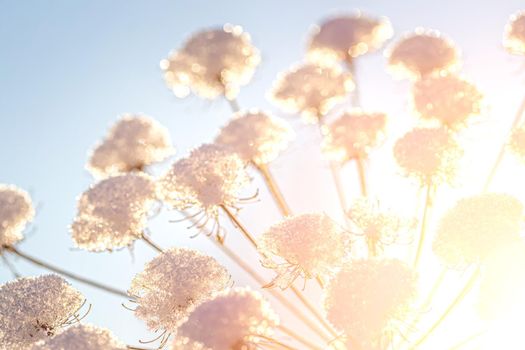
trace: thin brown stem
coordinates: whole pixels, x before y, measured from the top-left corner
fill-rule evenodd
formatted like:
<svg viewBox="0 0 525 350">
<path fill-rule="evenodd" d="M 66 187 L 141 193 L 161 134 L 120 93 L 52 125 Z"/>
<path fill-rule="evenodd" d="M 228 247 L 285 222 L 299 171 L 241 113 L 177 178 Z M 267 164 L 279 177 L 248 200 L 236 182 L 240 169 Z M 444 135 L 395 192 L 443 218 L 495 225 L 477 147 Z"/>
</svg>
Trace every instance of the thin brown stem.
<svg viewBox="0 0 525 350">
<path fill-rule="evenodd" d="M 421 224 L 419 239 L 416 254 L 414 263 L 414 267 L 417 268 L 421 258 L 424 246 L 426 233 L 426 229 L 428 217 L 428 213 L 431 206 L 431 193 L 432 187 L 430 183 L 428 183 L 426 191 L 425 200 Z"/>
<path fill-rule="evenodd" d="M 263 335 L 258 334 L 254 334 L 253 337 L 257 337 L 258 338 L 263 339 L 269 342 L 273 345 L 277 345 L 281 347 L 286 350 L 300 350 L 296 348 L 295 348 L 280 341 L 271 337 L 270 337 Z"/>
<path fill-rule="evenodd" d="M 367 189 L 365 171 L 363 161 L 363 159 L 359 157 L 358 156 L 355 160 L 356 164 L 357 172 L 359 180 L 360 188 L 362 196 L 366 197 L 367 195 Z"/>
<path fill-rule="evenodd" d="M 142 238 L 143 241 L 152 248 L 159 253 L 163 253 L 164 251 L 161 247 L 151 240 L 151 238 L 144 233 L 143 233 L 141 238 Z"/>
<path fill-rule="evenodd" d="M 248 240 L 251 244 L 251 245 L 257 249 L 258 249 L 258 245 L 255 239 L 236 217 L 227 206 L 223 205 L 220 205 L 221 208 L 226 214 L 231 221 L 241 232 Z"/>
<path fill-rule="evenodd" d="M 291 211 L 287 203 L 284 198 L 284 197 L 268 167 L 266 164 L 257 164 L 253 163 L 262 176 L 266 184 L 269 191 L 283 216 L 291 216 Z"/>
<path fill-rule="evenodd" d="M 280 330 L 287 335 L 306 346 L 311 349 L 316 350 L 322 350 L 322 348 L 313 343 L 312 343 L 305 338 L 298 334 L 294 331 L 288 328 L 283 325 L 279 325 L 278 328 Z"/>
</svg>

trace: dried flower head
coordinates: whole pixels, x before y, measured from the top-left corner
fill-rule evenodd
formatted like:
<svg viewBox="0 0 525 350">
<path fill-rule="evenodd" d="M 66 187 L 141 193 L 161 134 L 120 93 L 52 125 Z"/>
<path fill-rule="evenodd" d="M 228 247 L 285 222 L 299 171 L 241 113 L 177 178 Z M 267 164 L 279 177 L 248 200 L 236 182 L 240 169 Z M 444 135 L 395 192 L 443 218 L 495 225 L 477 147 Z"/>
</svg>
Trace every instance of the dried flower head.
<svg viewBox="0 0 525 350">
<path fill-rule="evenodd" d="M 416 111 L 422 119 L 436 119 L 443 125 L 452 129 L 457 129 L 466 125 L 468 119 L 473 116 L 481 114 L 481 107 L 482 95 L 474 85 L 463 79 L 453 75 L 444 75 L 440 76 L 430 77 L 418 81 L 414 84 L 413 91 L 413 104 Z"/>
<path fill-rule="evenodd" d="M 508 24 L 506 25 L 503 43 L 504 46 L 510 53 L 520 55 L 525 55 L 525 11 L 521 11 L 516 13 L 511 16 Z"/>
<path fill-rule="evenodd" d="M 86 324 L 77 324 L 46 340 L 38 343 L 29 349 L 32 350 L 115 350 L 126 350 L 127 346 L 115 337 L 110 330 Z"/>
<path fill-rule="evenodd" d="M 394 156 L 397 162 L 407 175 L 418 179 L 422 185 L 437 185 L 444 182 L 452 183 L 457 171 L 458 162 L 463 152 L 451 133 L 446 128 L 415 128 L 397 141 L 394 147 Z"/>
<path fill-rule="evenodd" d="M 324 305 L 328 320 L 338 329 L 345 333 L 352 348 L 371 349 L 382 349 L 379 345 L 383 343 L 385 338 L 396 322 L 405 318 L 416 295 L 417 281 L 416 272 L 403 262 L 393 259 L 369 259 L 365 260 L 355 260 L 345 265 L 329 283 L 325 292 Z"/>
<path fill-rule="evenodd" d="M 260 62 L 259 52 L 251 43 L 251 39 L 248 33 L 244 32 L 241 27 L 227 24 L 221 28 L 201 31 L 191 36 L 181 49 L 170 54 L 169 58 L 161 61 L 161 65 L 167 85 L 177 97 L 186 97 L 191 91 L 203 98 L 213 99 L 223 95 L 230 99 L 235 98 L 241 86 L 246 85 L 252 78 L 255 68 Z"/>
<path fill-rule="evenodd" d="M 230 281 L 230 276 L 225 268 L 220 265 L 214 258 L 186 248 L 172 248 L 159 255 L 147 264 L 142 272 L 136 275 L 131 284 L 129 294 L 135 298 L 137 304 L 135 315 L 146 322 L 151 330 L 163 329 L 169 332 L 173 332 L 197 306 L 211 297 L 214 293 L 225 289 Z"/>
<path fill-rule="evenodd" d="M 81 195 L 78 201 L 78 213 L 71 227 L 72 237 L 77 247 L 91 251 L 111 250 L 130 246 L 134 241 L 142 236 L 147 223 L 148 213 L 155 199 L 156 192 L 155 183 L 148 175 L 129 173 L 108 178 L 99 182 Z"/>
<path fill-rule="evenodd" d="M 283 151 L 287 148 L 290 142 L 294 137 L 294 133 L 288 123 L 267 113 L 257 110 L 251 110 L 236 113 L 233 118 L 227 125 L 223 127 L 215 142 L 230 148 L 234 151 L 246 162 L 252 162 L 256 165 L 262 165 L 267 164 L 272 161 Z"/>
<path fill-rule="evenodd" d="M 308 58 L 315 62 L 324 63 L 324 62 L 345 61 L 350 63 L 355 58 L 382 47 L 385 42 L 393 36 L 393 30 L 390 21 L 386 18 L 374 18 L 366 16 L 360 12 L 355 15 L 350 15 L 334 17 L 327 20 L 315 28 L 310 39 L 308 50 Z"/>
<path fill-rule="evenodd" d="M 268 342 L 267 338 L 271 336 L 273 328 L 278 325 L 279 319 L 266 300 L 258 293 L 246 288 L 236 288 L 217 295 L 212 299 L 205 302 L 196 308 L 186 322 L 179 329 L 179 334 L 190 339 L 201 343 L 207 347 L 216 350 L 256 350 L 258 344 Z"/>
<path fill-rule="evenodd" d="M 146 116 L 134 115 L 123 115 L 112 127 L 105 138 L 93 151 L 88 162 L 87 168 L 96 178 L 102 178 L 121 173 L 125 173 L 133 171 L 142 171 L 147 165 L 164 160 L 168 156 L 172 154 L 174 150 L 168 130 L 156 121 Z"/>
<path fill-rule="evenodd" d="M 450 266 L 462 268 L 471 264 L 480 262 L 498 247 L 518 238 L 524 213 L 522 202 L 511 196 L 506 194 L 488 193 L 462 199 L 451 209 L 441 219 L 433 245 L 434 252 L 441 258 L 443 262 Z"/>
<path fill-rule="evenodd" d="M 525 161 L 525 126 L 520 126 L 522 127 L 515 128 L 512 133 L 509 142 L 508 146 L 512 152 L 512 153 L 516 155 L 520 160 Z"/>
<path fill-rule="evenodd" d="M 421 29 L 417 29 L 414 33 L 406 36 L 389 50 L 387 53 L 389 68 L 395 76 L 412 78 L 417 79 L 431 75 L 448 72 L 456 68 L 459 64 L 459 54 L 453 43 L 449 40 L 441 36 L 438 32 Z"/>
<path fill-rule="evenodd" d="M 52 335 L 61 328 L 66 326 L 78 319 L 78 311 L 86 301 L 81 293 L 72 287 L 62 278 L 56 275 L 42 275 L 44 276 L 20 278 L 0 286 L 0 348 L 5 349 L 25 349 L 33 343 Z"/>
<path fill-rule="evenodd" d="M 297 277 L 301 276 L 306 279 L 329 276 L 334 270 L 341 266 L 348 253 L 348 237 L 336 223 L 325 214 L 304 214 L 288 217 L 272 226 L 260 237 L 260 251 L 266 258 L 263 265 L 276 271 L 277 276 L 268 286 L 277 286 L 283 289 L 287 288 Z"/>
<path fill-rule="evenodd" d="M 386 115 L 382 113 L 368 113 L 358 110 L 346 112 L 335 121 L 328 126 L 322 143 L 323 152 L 331 159 L 340 162 L 344 162 L 358 158 L 362 159 L 367 158 L 370 151 L 379 144 L 382 139 L 386 125 Z"/>
<path fill-rule="evenodd" d="M 284 110 L 289 113 L 300 113 L 307 122 L 315 123 L 337 104 L 345 100 L 350 92 L 354 90 L 355 85 L 351 74 L 335 66 L 328 66 L 324 67 L 308 63 L 293 67 L 290 71 L 280 74 L 275 82 L 272 90 L 270 96 L 274 103 Z"/>
<path fill-rule="evenodd" d="M 33 208 L 31 199 L 26 192 L 14 186 L 0 184 L 0 246 L 12 245 L 23 239 L 23 231 L 28 223 L 33 219 L 35 213 Z"/>
</svg>

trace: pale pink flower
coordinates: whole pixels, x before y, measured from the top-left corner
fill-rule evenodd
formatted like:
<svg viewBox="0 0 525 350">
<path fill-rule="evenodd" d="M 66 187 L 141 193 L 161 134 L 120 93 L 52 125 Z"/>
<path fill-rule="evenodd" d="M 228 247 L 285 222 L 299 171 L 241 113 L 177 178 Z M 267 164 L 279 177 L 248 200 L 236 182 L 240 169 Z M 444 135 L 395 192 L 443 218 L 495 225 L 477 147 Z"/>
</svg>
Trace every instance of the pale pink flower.
<svg viewBox="0 0 525 350">
<path fill-rule="evenodd" d="M 28 193 L 14 186 L 0 184 L 0 247 L 5 245 L 9 246 L 15 244 L 23 239 L 23 232 L 28 223 L 34 218 L 35 213 L 31 199 Z"/>
<path fill-rule="evenodd" d="M 525 11 L 519 11 L 511 16 L 508 23 L 505 28 L 505 31 L 503 43 L 504 46 L 510 53 L 520 55 L 525 55 Z"/>
<path fill-rule="evenodd" d="M 125 173 L 133 171 L 143 171 L 146 166 L 163 160 L 174 152 L 169 133 L 167 129 L 155 120 L 146 116 L 125 114 L 111 128 L 103 141 L 96 146 L 91 155 L 86 168 L 97 178 L 102 178 L 121 173 Z"/>
<path fill-rule="evenodd" d="M 525 161 L 525 129 L 524 125 L 514 129 L 511 135 L 508 146 L 512 153 L 516 155 L 520 160 Z"/>
<path fill-rule="evenodd" d="M 214 350 L 210 348 L 199 342 L 195 341 L 192 340 L 185 337 L 181 337 L 177 336 L 173 341 L 169 349 L 172 350 Z"/>
<path fill-rule="evenodd" d="M 241 86 L 246 85 L 251 79 L 257 66 L 260 62 L 259 51 L 252 45 L 249 34 L 243 31 L 241 27 L 227 24 L 220 28 L 201 31 L 191 36 L 181 49 L 170 54 L 169 58 L 161 61 L 161 65 L 167 85 L 177 97 L 184 97 L 193 92 L 203 98 L 213 99 L 223 95 L 230 99 L 235 98 Z"/>
<path fill-rule="evenodd" d="M 87 324 L 77 324 L 44 341 L 38 343 L 29 349 L 32 350 L 124 350 L 128 349 L 126 345 L 114 336 L 110 330 Z"/>
</svg>

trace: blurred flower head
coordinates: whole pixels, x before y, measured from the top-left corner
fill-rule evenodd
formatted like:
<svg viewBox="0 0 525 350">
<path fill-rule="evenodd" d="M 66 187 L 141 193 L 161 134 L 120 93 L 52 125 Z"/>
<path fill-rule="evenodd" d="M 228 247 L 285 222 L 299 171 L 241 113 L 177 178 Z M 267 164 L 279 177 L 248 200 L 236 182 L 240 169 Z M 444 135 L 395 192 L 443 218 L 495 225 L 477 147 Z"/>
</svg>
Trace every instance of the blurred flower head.
<svg viewBox="0 0 525 350">
<path fill-rule="evenodd" d="M 328 158 L 340 162 L 344 162 L 358 158 L 362 159 L 367 158 L 370 151 L 380 143 L 384 135 L 386 124 L 386 115 L 383 113 L 369 113 L 358 110 L 346 112 L 326 128 L 322 146 L 323 151 Z"/>
<path fill-rule="evenodd" d="M 506 25 L 503 43 L 504 46 L 510 53 L 520 55 L 525 55 L 525 11 L 520 11 L 510 17 L 509 23 Z"/>
<path fill-rule="evenodd" d="M 264 266 L 275 270 L 278 276 L 267 286 L 277 286 L 285 290 L 297 277 L 301 276 L 306 279 L 329 276 L 335 270 L 342 265 L 345 258 L 348 254 L 349 246 L 347 234 L 330 218 L 324 214 L 304 214 L 288 217 L 274 225 L 264 232 L 260 240 L 260 251 L 266 258 L 263 262 Z"/>
<path fill-rule="evenodd" d="M 498 247 L 514 241 L 519 237 L 524 213 L 522 203 L 512 196 L 506 194 L 488 193 L 462 199 L 444 215 L 439 224 L 433 245 L 434 252 L 448 266 L 462 268 L 474 263 L 482 262 L 488 255 Z"/>
<path fill-rule="evenodd" d="M 39 340 L 52 336 L 58 331 L 78 319 L 77 313 L 85 301 L 81 293 L 72 287 L 62 278 L 56 275 L 44 275 L 37 277 L 27 277 L 8 282 L 0 286 L 0 346 L 4 349 L 23 350 Z"/>
<path fill-rule="evenodd" d="M 279 321 L 278 317 L 271 308 L 269 303 L 258 293 L 246 288 L 236 288 L 217 295 L 212 299 L 203 303 L 192 312 L 187 320 L 179 329 L 179 334 L 215 350 L 254 350 L 259 348 L 257 344 L 269 342 L 267 338 L 271 336 L 274 327 L 278 325 Z"/>
<path fill-rule="evenodd" d="M 23 232 L 28 223 L 32 220 L 35 214 L 31 199 L 28 193 L 14 186 L 0 184 L 0 246 L 7 245 L 12 245 L 22 240 L 23 238 Z"/>
<path fill-rule="evenodd" d="M 354 15 L 344 15 L 331 18 L 323 22 L 320 26 L 316 26 L 311 36 L 308 47 L 308 58 L 313 61 L 321 64 L 326 62 L 343 61 L 350 63 L 355 58 L 382 47 L 385 42 L 393 36 L 393 30 L 390 22 L 386 17 L 378 18 L 369 17 L 359 12 Z"/>
<path fill-rule="evenodd" d="M 38 343 L 29 349 L 32 350 L 115 350 L 126 350 L 127 346 L 115 337 L 110 330 L 86 324 L 77 324 L 44 341 Z"/>
<path fill-rule="evenodd" d="M 78 201 L 78 213 L 70 229 L 73 240 L 77 247 L 91 251 L 98 251 L 111 250 L 130 246 L 136 239 L 141 238 L 146 227 L 149 212 L 155 199 L 156 192 L 153 180 L 148 175 L 129 173 L 108 178 L 97 183 L 81 195 Z"/>
<path fill-rule="evenodd" d="M 169 349 L 172 350 L 214 350 L 210 348 L 199 342 L 183 337 L 177 336 L 173 341 Z"/>
<path fill-rule="evenodd" d="M 153 119 L 145 116 L 135 115 L 124 115 L 112 126 L 104 140 L 95 147 L 88 161 L 87 168 L 95 177 L 102 178 L 121 173 L 125 173 L 135 171 L 142 171 L 147 166 L 153 163 L 161 161 L 170 155 L 174 153 L 174 150 L 168 130 Z"/>
<path fill-rule="evenodd" d="M 280 153 L 286 149 L 295 135 L 288 123 L 281 119 L 274 117 L 267 113 L 257 110 L 237 112 L 231 121 L 221 129 L 220 133 L 216 139 L 215 143 L 228 147 L 239 155 L 245 162 L 252 162 L 256 165 L 262 165 L 267 164 L 277 158 Z"/>
<path fill-rule="evenodd" d="M 214 258 L 186 248 L 172 248 L 159 255 L 147 264 L 142 272 L 136 275 L 131 284 L 129 293 L 136 301 L 137 305 L 135 315 L 146 322 L 151 330 L 162 329 L 172 333 L 199 304 L 209 299 L 214 293 L 225 289 L 230 281 L 230 274 Z"/>
<path fill-rule="evenodd" d="M 514 129 L 511 134 L 508 146 L 512 152 L 512 153 L 516 155 L 520 160 L 525 161 L 525 126 L 519 127 Z"/>
<path fill-rule="evenodd" d="M 289 71 L 282 73 L 278 76 L 270 93 L 270 99 L 277 105 L 285 111 L 289 113 L 299 113 L 307 122 L 316 123 L 335 106 L 345 100 L 350 92 L 354 90 L 355 86 L 352 75 L 336 66 L 321 66 L 309 63 L 293 66 Z"/>
<path fill-rule="evenodd" d="M 260 62 L 259 52 L 251 43 L 251 39 L 248 33 L 244 32 L 240 26 L 226 24 L 221 28 L 201 31 L 191 36 L 181 49 L 170 54 L 169 58 L 161 61 L 161 67 L 164 72 L 164 77 L 168 87 L 172 90 L 177 97 L 186 97 L 189 93 L 193 92 L 203 98 L 212 99 L 222 95 L 229 99 L 235 98 L 241 86 L 246 85 L 252 78 L 255 68 Z"/>
<path fill-rule="evenodd" d="M 407 35 L 386 52 L 390 71 L 396 76 L 418 79 L 435 74 L 441 74 L 455 69 L 460 63 L 459 53 L 453 43 L 449 40 L 444 38 L 437 32 L 418 28 L 414 33 Z"/>
</svg>

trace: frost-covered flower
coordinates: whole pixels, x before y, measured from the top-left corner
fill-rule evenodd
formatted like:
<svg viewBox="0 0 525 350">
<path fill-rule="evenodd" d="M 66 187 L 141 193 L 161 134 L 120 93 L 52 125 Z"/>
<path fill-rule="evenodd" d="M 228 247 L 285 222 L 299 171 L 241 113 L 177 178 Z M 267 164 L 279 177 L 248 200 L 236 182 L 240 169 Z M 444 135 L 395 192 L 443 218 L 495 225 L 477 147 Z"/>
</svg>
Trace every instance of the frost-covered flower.
<svg viewBox="0 0 525 350">
<path fill-rule="evenodd" d="M 181 337 L 177 336 L 173 341 L 169 349 L 172 350 L 214 350 L 210 348 L 199 342 L 191 340 L 191 339 L 185 337 Z"/>
<path fill-rule="evenodd" d="M 149 328 L 153 330 L 162 329 L 172 333 L 198 305 L 210 298 L 214 293 L 224 290 L 230 282 L 230 276 L 225 268 L 220 265 L 214 258 L 186 248 L 173 248 L 162 253 L 147 264 L 142 272 L 136 275 L 128 292 L 133 296 L 137 304 L 135 315 L 146 322 Z"/>
<path fill-rule="evenodd" d="M 236 288 L 217 295 L 212 299 L 205 302 L 195 309 L 184 324 L 178 329 L 178 334 L 200 343 L 214 350 L 253 350 L 258 349 L 258 344 L 268 342 L 267 337 L 271 336 L 274 327 L 278 325 L 279 321 L 278 317 L 271 308 L 269 303 L 258 293 L 246 288 Z"/>
<path fill-rule="evenodd" d="M 241 86 L 246 85 L 252 78 L 255 68 L 260 62 L 259 52 L 251 43 L 251 39 L 248 33 L 244 32 L 241 27 L 228 24 L 221 28 L 201 31 L 191 36 L 181 49 L 170 54 L 169 58 L 161 61 L 161 65 L 167 85 L 177 97 L 185 97 L 191 92 L 208 99 L 214 99 L 223 94 L 230 99 L 235 98 Z"/>
<path fill-rule="evenodd" d="M 525 162 L 525 126 L 520 126 L 522 127 L 515 128 L 512 133 L 509 142 L 508 146 L 512 152 L 513 153 L 520 159 Z"/>
<path fill-rule="evenodd" d="M 447 265 L 460 268 L 483 261 L 488 255 L 498 247 L 515 240 L 519 237 L 522 222 L 524 214 L 522 203 L 512 196 L 506 194 L 488 193 L 462 199 L 444 215 L 439 224 L 433 245 L 433 250 Z"/>
<path fill-rule="evenodd" d="M 344 332 L 347 337 L 350 348 L 372 349 L 376 350 L 382 349 L 380 345 L 395 322 L 404 319 L 410 310 L 411 303 L 415 299 L 417 284 L 417 276 L 415 271 L 403 262 L 393 259 L 368 259 L 366 260 L 355 260 L 345 265 L 329 282 L 325 292 L 324 305 L 328 320 L 338 329 Z"/>
<path fill-rule="evenodd" d="M 260 238 L 260 251 L 266 258 L 263 262 L 263 266 L 276 270 L 277 276 L 268 286 L 277 286 L 283 289 L 287 288 L 297 277 L 301 276 L 306 279 L 329 276 L 334 270 L 341 266 L 348 253 L 348 237 L 336 223 L 326 215 L 313 213 L 314 214 L 305 214 L 288 217 L 267 229 Z"/>
<path fill-rule="evenodd" d="M 294 133 L 288 123 L 267 113 L 257 110 L 250 110 L 236 113 L 231 121 L 221 129 L 220 133 L 214 142 L 230 148 L 234 151 L 246 162 L 252 162 L 257 165 L 264 165 L 274 160 L 283 151 L 287 148 L 290 142 L 294 137 Z"/>
<path fill-rule="evenodd" d="M 394 155 L 398 164 L 408 176 L 414 177 L 420 181 L 422 185 L 437 185 L 444 182 L 452 183 L 457 171 L 458 162 L 463 152 L 451 133 L 446 128 L 415 128 L 397 141 L 394 147 Z"/>
<path fill-rule="evenodd" d="M 154 181 L 147 174 L 129 173 L 108 178 L 97 183 L 81 195 L 78 201 L 78 213 L 70 229 L 74 241 L 77 247 L 92 251 L 112 250 L 129 246 L 137 239 L 141 238 L 147 223 L 148 213 L 155 199 L 156 190 Z"/>
<path fill-rule="evenodd" d="M 342 102 L 347 98 L 349 93 L 354 90 L 355 85 L 351 74 L 335 66 L 329 66 L 323 67 L 313 64 L 308 63 L 292 67 L 289 71 L 282 73 L 278 76 L 270 93 L 270 99 L 277 105 L 285 111 L 289 113 L 300 113 L 307 122 L 315 123 L 337 104 Z"/>
<path fill-rule="evenodd" d="M 81 293 L 72 287 L 62 278 L 56 275 L 42 275 L 44 276 L 20 278 L 0 286 L 0 348 L 8 350 L 26 349 L 33 343 L 53 335 L 62 327 L 66 326 L 78 317 L 77 312 L 84 304 L 85 300 Z"/>
<path fill-rule="evenodd" d="M 222 146 L 214 144 L 205 144 L 193 150 L 188 157 L 179 160 L 158 180 L 159 197 L 177 209 L 182 210 L 192 207 L 196 207 L 206 212 L 207 215 L 214 217 L 218 216 L 218 210 L 220 205 L 233 206 L 239 202 L 239 195 L 244 186 L 248 184 L 250 180 L 245 169 L 246 164 L 239 156 Z"/>
<path fill-rule="evenodd" d="M 383 46 L 384 42 L 391 38 L 393 34 L 393 30 L 390 21 L 386 18 L 374 18 L 366 16 L 360 12 L 354 15 L 347 15 L 330 18 L 315 28 L 310 39 L 308 50 L 308 58 L 315 62 L 324 62 L 343 61 L 350 62 L 357 57 L 380 48 Z"/>
<path fill-rule="evenodd" d="M 134 171 L 142 171 L 144 167 L 153 163 L 161 161 L 174 152 L 169 133 L 167 129 L 155 120 L 146 116 L 128 114 L 121 117 L 112 127 L 103 141 L 96 146 L 91 155 L 86 168 L 97 178 L 102 178 L 120 173 L 124 173 Z"/>
<path fill-rule="evenodd" d="M 379 144 L 383 136 L 386 125 L 386 115 L 382 113 L 369 113 L 357 110 L 346 112 L 327 127 L 322 146 L 323 151 L 329 158 L 339 162 L 345 162 L 349 160 L 358 158 L 362 159 L 367 158 L 369 151 Z"/>
<path fill-rule="evenodd" d="M 525 55 L 525 11 L 520 11 L 510 17 L 509 23 L 506 25 L 505 30 L 504 38 L 503 42 L 504 46 L 510 53 L 520 55 Z"/>
<path fill-rule="evenodd" d="M 393 46 L 387 53 L 389 68 L 395 76 L 415 78 L 416 79 L 453 70 L 459 65 L 459 54 L 453 43 L 449 40 L 444 38 L 437 32 L 418 28 L 413 34 L 407 35 L 400 41 Z"/>
<path fill-rule="evenodd" d="M 473 116 L 481 114 L 481 107 L 482 95 L 473 84 L 459 77 L 450 75 L 435 76 L 426 78 L 415 82 L 412 93 L 414 108 L 421 118 L 428 119 L 436 119 L 443 125 L 452 129 L 456 129 L 466 125 L 468 119 Z"/>
<path fill-rule="evenodd" d="M 86 324 L 77 324 L 46 340 L 38 343 L 29 349 L 32 350 L 113 350 L 126 350 L 127 346 L 115 337 L 110 330 Z"/>
<path fill-rule="evenodd" d="M 31 199 L 26 192 L 14 186 L 0 184 L 0 245 L 12 245 L 23 239 L 23 231 L 28 223 L 32 220 L 35 214 Z"/>
</svg>

